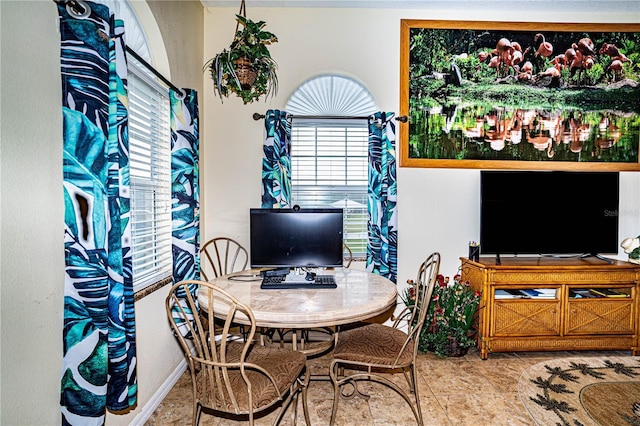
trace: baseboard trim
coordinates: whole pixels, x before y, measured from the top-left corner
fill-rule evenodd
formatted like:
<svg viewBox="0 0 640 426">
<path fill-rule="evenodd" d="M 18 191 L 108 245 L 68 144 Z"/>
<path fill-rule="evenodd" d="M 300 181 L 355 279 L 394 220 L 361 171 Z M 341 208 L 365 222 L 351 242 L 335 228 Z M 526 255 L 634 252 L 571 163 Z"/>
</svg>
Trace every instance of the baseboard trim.
<svg viewBox="0 0 640 426">
<path fill-rule="evenodd" d="M 169 377 L 165 381 L 144 406 L 138 415 L 133 420 L 129 426 L 144 426 L 144 425 L 180 378 L 187 369 L 187 362 L 183 359 Z"/>
</svg>

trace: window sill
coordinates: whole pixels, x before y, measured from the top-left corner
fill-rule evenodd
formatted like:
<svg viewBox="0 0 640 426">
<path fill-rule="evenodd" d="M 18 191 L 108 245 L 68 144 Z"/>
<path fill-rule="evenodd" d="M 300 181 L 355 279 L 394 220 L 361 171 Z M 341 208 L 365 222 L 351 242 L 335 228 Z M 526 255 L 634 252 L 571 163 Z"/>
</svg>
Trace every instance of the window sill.
<svg viewBox="0 0 640 426">
<path fill-rule="evenodd" d="M 173 283 L 173 277 L 170 276 L 163 279 L 144 288 L 134 293 L 134 303 L 154 292 L 167 285 Z"/>
</svg>

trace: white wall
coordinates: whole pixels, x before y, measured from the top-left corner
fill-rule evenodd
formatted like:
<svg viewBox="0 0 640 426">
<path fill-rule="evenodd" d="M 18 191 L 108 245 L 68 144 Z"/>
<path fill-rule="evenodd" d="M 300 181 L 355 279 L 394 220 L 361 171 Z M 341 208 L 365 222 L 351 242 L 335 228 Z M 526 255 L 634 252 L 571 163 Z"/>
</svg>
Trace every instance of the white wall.
<svg viewBox="0 0 640 426">
<path fill-rule="evenodd" d="M 251 116 L 254 112 L 264 113 L 269 108 L 283 109 L 289 97 L 299 85 L 311 77 L 328 72 L 345 74 L 361 82 L 372 94 L 381 110 L 399 112 L 400 19 L 418 19 L 585 22 L 640 22 L 640 11 L 629 2 L 600 2 L 600 6 L 590 5 L 591 13 L 575 12 L 575 2 L 557 1 L 552 12 L 533 1 L 496 9 L 488 2 L 471 2 L 453 2 L 455 9 L 445 10 L 446 2 L 433 3 L 432 10 L 352 9 L 309 9 L 247 8 L 247 15 L 250 19 L 267 21 L 266 29 L 276 34 L 280 41 L 272 46 L 271 52 L 279 67 L 280 90 L 276 98 L 244 106 L 238 98 L 225 98 L 223 103 L 207 89 L 204 100 L 208 126 L 205 133 L 203 189 L 206 195 L 204 206 L 205 237 L 229 235 L 248 245 L 248 209 L 260 206 L 260 178 L 263 130 L 262 121 L 254 122 Z M 440 251 L 443 257 L 441 272 L 446 275 L 455 275 L 461 256 L 466 256 L 468 240 L 479 240 L 479 170 L 450 169 L 398 168 L 399 241 L 398 284 L 414 277 L 418 265 L 432 251 Z M 229 45 L 235 28 L 235 8 L 209 8 L 205 14 L 205 58 L 210 58 Z M 622 173 L 620 240 L 640 233 L 639 173 Z"/>
<path fill-rule="evenodd" d="M 62 129 L 59 32 L 56 5 L 52 0 L 24 1 L 1 0 L 0 5 L 0 88 L 0 247 L 0 425 L 52 425 L 60 423 L 60 384 L 63 351 L 62 342 L 64 274 L 64 214 L 62 182 Z M 130 425 L 184 359 L 169 328 L 164 307 L 166 287 L 136 302 L 138 361 L 138 408 L 127 415 L 107 414 L 107 425 Z M 159 68 L 178 86 L 195 88 L 202 94 L 203 7 L 199 1 L 169 1 L 146 3 L 136 0 L 136 9 L 145 11 L 146 19 L 158 20 L 149 42 L 157 49 L 164 49 L 161 31 L 165 38 L 176 34 L 175 27 L 181 28 L 179 40 L 166 42 L 165 60 Z"/>
<path fill-rule="evenodd" d="M 1 308 L 0 352 L 1 392 L 0 423 L 9 425 L 30 424 L 50 424 L 59 418 L 59 397 L 62 345 L 62 296 L 64 277 L 62 178 L 62 118 L 60 104 L 59 37 L 56 30 L 55 6 L 51 4 L 33 6 L 33 2 L 2 2 L 1 7 L 1 124 L 0 189 L 1 211 L 0 238 L 3 253 L 0 262 Z M 33 30 L 33 22 L 38 22 L 38 30 Z"/>
</svg>

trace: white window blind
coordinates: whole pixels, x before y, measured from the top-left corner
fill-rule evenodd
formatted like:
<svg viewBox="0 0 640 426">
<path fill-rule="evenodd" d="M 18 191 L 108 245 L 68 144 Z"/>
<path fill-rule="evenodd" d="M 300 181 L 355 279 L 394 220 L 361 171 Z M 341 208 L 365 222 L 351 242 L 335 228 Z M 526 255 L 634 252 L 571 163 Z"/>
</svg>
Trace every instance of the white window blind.
<svg viewBox="0 0 640 426">
<path fill-rule="evenodd" d="M 344 209 L 345 224 L 344 241 L 352 250 L 354 257 L 365 257 L 367 244 L 368 124 L 367 119 L 351 119 L 346 117 L 365 117 L 378 110 L 373 98 L 364 86 L 349 77 L 328 74 L 314 77 L 297 88 L 288 101 L 285 109 L 294 116 L 292 123 L 292 202 L 303 207 L 340 207 Z M 297 117 L 322 117 L 318 119 L 294 118 Z"/>
<path fill-rule="evenodd" d="M 291 159 L 292 163 L 292 202 L 303 207 L 334 207 L 343 208 L 345 221 L 344 240 L 357 258 L 366 255 L 367 231 L 367 167 L 368 125 L 366 119 L 355 120 L 335 119 L 294 119 L 292 123 Z"/>
<path fill-rule="evenodd" d="M 134 292 L 172 275 L 171 194 L 170 127 L 168 90 L 149 77 L 146 72 L 130 56 L 128 70 L 130 167 L 131 189 L 131 218 L 133 273 Z"/>
</svg>

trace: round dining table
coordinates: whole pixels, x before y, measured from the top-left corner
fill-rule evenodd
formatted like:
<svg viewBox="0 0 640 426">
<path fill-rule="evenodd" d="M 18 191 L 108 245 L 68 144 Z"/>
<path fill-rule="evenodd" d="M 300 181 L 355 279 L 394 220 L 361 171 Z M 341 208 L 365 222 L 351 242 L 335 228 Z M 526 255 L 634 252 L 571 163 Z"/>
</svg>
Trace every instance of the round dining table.
<svg viewBox="0 0 640 426">
<path fill-rule="evenodd" d="M 212 279 L 210 282 L 226 291 L 248 306 L 252 310 L 258 327 L 273 328 L 293 328 L 297 329 L 338 326 L 367 320 L 391 310 L 397 304 L 397 287 L 393 282 L 382 276 L 361 270 L 346 268 L 319 270 L 319 274 L 334 275 L 337 287 L 317 289 L 311 288 L 277 289 L 261 289 L 261 281 L 260 270 L 254 269 L 234 273 Z M 205 292 L 198 296 L 200 306 L 206 307 L 208 296 Z"/>
</svg>

